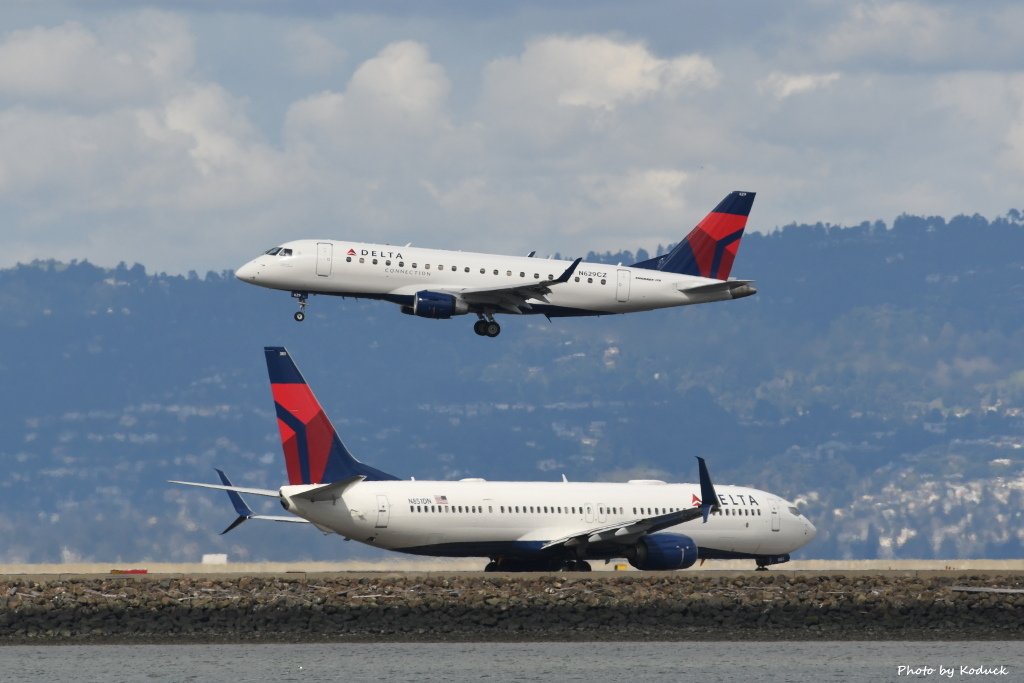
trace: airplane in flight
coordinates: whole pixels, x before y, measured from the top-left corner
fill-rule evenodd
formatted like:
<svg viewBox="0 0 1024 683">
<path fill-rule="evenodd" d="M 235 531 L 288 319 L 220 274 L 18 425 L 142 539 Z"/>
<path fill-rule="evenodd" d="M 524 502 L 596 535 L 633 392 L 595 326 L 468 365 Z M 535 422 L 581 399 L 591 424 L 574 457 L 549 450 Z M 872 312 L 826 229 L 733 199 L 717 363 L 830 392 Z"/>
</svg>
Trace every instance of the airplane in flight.
<svg viewBox="0 0 1024 683">
<path fill-rule="evenodd" d="M 756 294 L 752 281 L 728 278 L 756 193 L 736 191 L 729 194 L 670 253 L 626 266 L 535 258 L 533 251 L 527 256 L 510 256 L 319 239 L 291 241 L 273 248 L 237 269 L 235 277 L 246 283 L 290 292 L 300 305 L 294 320 L 302 322 L 310 294 L 386 300 L 398 305 L 403 313 L 426 318 L 447 319 L 457 315 L 476 314 L 475 333 L 481 336 L 496 337 L 502 328 L 494 318 L 496 313 L 535 314 L 557 317 L 617 314 L 736 299 Z"/>
<path fill-rule="evenodd" d="M 771 493 L 749 487 L 713 485 L 704 460 L 698 457 L 699 484 L 669 484 L 656 480 L 634 480 L 624 483 L 568 482 L 510 482 L 493 482 L 475 478 L 452 481 L 404 480 L 356 460 L 344 445 L 285 347 L 264 348 L 289 483 L 276 490 L 234 486 L 219 468 L 221 484 L 175 481 L 171 483 L 226 491 L 239 515 L 223 534 L 250 519 L 310 523 L 320 530 L 375 547 L 417 555 L 491 558 L 484 571 L 590 571 L 589 560 L 625 558 L 639 570 L 681 570 L 706 559 L 752 559 L 759 570 L 790 560 L 790 554 L 815 538 L 816 529 L 793 504 Z M 241 494 L 277 498 L 289 515 L 255 515 Z"/>
</svg>

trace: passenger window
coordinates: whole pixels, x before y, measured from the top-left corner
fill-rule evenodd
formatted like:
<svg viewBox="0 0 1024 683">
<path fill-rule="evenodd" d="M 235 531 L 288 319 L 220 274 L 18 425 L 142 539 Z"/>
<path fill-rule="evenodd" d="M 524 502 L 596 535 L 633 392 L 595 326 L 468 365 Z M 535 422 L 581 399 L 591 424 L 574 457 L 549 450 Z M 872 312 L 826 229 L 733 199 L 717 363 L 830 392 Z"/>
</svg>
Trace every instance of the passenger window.
<svg viewBox="0 0 1024 683">
<path fill-rule="evenodd" d="M 592 277 L 588 277 L 587 280 L 588 283 L 593 283 L 593 279 Z"/>
<path fill-rule="evenodd" d="M 404 267 L 404 263 L 403 261 L 399 261 L 398 264 L 399 267 Z"/>
<path fill-rule="evenodd" d="M 431 269 L 430 268 L 430 264 L 425 264 L 424 268 L 427 270 Z"/>
<path fill-rule="evenodd" d="M 410 512 L 414 512 L 414 506 L 410 505 Z"/>
<path fill-rule="evenodd" d="M 525 272 L 520 272 L 519 276 L 520 278 L 524 278 L 525 276 Z"/>
<path fill-rule="evenodd" d="M 500 506 L 500 512 L 503 513 L 505 512 L 504 506 Z"/>
<path fill-rule="evenodd" d="M 488 505 L 488 511 L 489 513 L 493 513 L 493 506 Z"/>
<path fill-rule="evenodd" d="M 457 271 L 457 267 L 453 265 L 452 267 L 451 265 L 451 270 L 452 272 L 456 272 Z"/>
<path fill-rule="evenodd" d="M 485 274 L 486 270 L 483 268 L 480 269 L 480 274 Z"/>
<path fill-rule="evenodd" d="M 579 276 L 575 276 L 574 279 L 575 282 L 580 282 L 580 278 Z"/>
<path fill-rule="evenodd" d="M 352 257 L 351 256 L 347 256 L 346 258 L 346 262 L 350 262 L 352 261 Z"/>
<path fill-rule="evenodd" d="M 417 505 L 416 507 L 416 511 L 419 512 L 421 512 L 421 506 Z"/>
<path fill-rule="evenodd" d="M 495 270 L 494 268 L 493 273 L 496 277 L 499 273 L 500 272 L 496 269 Z"/>
<path fill-rule="evenodd" d="M 411 268 L 414 268 L 414 270 L 417 266 L 418 265 L 414 262 L 412 263 L 411 264 Z"/>
<path fill-rule="evenodd" d="M 600 281 L 601 285 L 605 285 L 607 280 L 603 279 Z"/>
<path fill-rule="evenodd" d="M 390 260 L 386 260 L 385 263 L 386 266 L 390 266 L 391 265 L 391 261 Z"/>
<path fill-rule="evenodd" d="M 512 276 L 512 271 L 510 270 L 507 271 L 507 276 L 510 277 Z"/>
<path fill-rule="evenodd" d="M 365 263 L 365 259 L 362 257 L 359 258 L 359 263 Z"/>
<path fill-rule="evenodd" d="M 469 273 L 470 272 L 470 268 L 469 267 L 465 267 L 464 270 L 465 273 Z"/>
<path fill-rule="evenodd" d="M 535 273 L 533 277 L 536 279 L 539 279 L 540 277 L 541 276 L 537 273 Z"/>
<path fill-rule="evenodd" d="M 371 260 L 373 265 L 377 265 L 378 263 L 378 259 L 375 258 Z"/>
</svg>

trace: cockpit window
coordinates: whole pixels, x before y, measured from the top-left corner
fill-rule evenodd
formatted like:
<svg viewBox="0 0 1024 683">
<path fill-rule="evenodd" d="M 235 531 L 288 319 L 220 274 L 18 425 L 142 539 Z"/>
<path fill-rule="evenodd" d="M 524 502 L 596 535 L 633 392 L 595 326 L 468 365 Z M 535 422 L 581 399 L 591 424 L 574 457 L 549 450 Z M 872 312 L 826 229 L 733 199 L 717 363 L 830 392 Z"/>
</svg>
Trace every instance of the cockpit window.
<svg viewBox="0 0 1024 683">
<path fill-rule="evenodd" d="M 265 252 L 266 255 L 277 255 L 280 250 L 281 252 L 281 247 L 275 247 L 271 249 L 270 249 Z"/>
<path fill-rule="evenodd" d="M 278 255 L 283 257 L 290 256 L 293 254 L 292 249 L 288 248 L 282 248 L 279 253 Z"/>
<path fill-rule="evenodd" d="M 800 513 L 799 509 L 794 506 L 790 506 L 789 505 L 788 510 L 792 515 L 796 516 L 800 516 L 801 513 Z"/>
</svg>

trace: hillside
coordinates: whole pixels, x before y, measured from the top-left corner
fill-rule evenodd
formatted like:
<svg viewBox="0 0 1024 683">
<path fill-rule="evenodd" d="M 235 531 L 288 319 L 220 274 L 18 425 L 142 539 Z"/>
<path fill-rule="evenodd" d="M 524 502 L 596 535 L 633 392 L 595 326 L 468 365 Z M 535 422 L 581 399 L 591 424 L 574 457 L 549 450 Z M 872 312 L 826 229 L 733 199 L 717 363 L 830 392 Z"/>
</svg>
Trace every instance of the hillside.
<svg viewBox="0 0 1024 683">
<path fill-rule="evenodd" d="M 688 481 L 696 478 L 694 455 L 706 456 L 716 481 L 758 486 L 798 500 L 820 531 L 801 558 L 1020 558 L 1024 530 L 1024 221 L 1014 210 L 1005 219 L 902 217 L 892 226 L 795 226 L 745 237 L 733 274 L 757 280 L 759 295 L 734 302 L 623 316 L 558 320 L 505 317 L 499 339 L 472 335 L 470 318 L 431 322 L 402 315 L 388 304 L 317 297 L 304 324 L 293 323 L 289 296 L 241 285 L 228 272 L 186 277 L 147 273 L 142 266 L 102 269 L 87 263 L 38 262 L 0 271 L 0 382 L 5 392 L 1 444 L 0 562 L 88 559 L 194 561 L 204 552 L 228 552 L 233 559 L 331 559 L 376 556 L 371 550 L 290 525 L 248 524 L 222 538 L 218 534 L 234 516 L 226 497 L 168 486 L 167 478 L 210 480 L 220 465 L 240 484 L 273 488 L 284 480 L 261 346 L 288 345 L 350 448 L 362 459 L 403 477 L 517 479 L 617 480 L 639 476 Z M 632 253 L 590 255 L 611 262 L 632 262 Z"/>
</svg>

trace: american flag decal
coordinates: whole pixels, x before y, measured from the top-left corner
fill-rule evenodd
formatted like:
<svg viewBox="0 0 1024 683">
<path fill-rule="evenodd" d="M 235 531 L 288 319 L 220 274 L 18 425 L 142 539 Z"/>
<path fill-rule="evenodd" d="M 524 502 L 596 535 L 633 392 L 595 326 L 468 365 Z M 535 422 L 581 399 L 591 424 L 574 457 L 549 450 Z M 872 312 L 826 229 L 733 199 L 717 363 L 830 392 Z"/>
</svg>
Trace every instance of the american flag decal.
<svg viewBox="0 0 1024 683">
<path fill-rule="evenodd" d="M 446 496 L 440 495 L 442 496 L 435 496 L 435 503 L 438 504 L 448 505 L 448 500 Z"/>
</svg>

